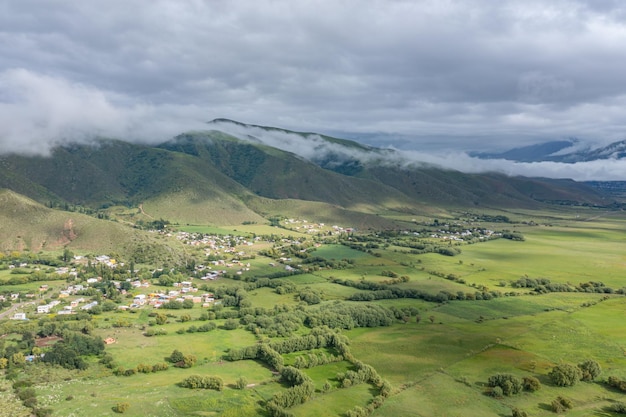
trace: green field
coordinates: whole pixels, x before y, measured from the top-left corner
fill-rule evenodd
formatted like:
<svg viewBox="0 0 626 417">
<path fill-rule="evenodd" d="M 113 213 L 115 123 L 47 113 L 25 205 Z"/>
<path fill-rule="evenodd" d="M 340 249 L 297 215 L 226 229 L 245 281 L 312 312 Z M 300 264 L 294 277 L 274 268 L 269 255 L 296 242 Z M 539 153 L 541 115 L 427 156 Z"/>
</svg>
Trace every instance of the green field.
<svg viewBox="0 0 626 417">
<path fill-rule="evenodd" d="M 172 365 L 165 371 L 116 376 L 93 356 L 87 359 L 90 368 L 80 371 L 28 363 L 15 374 L 11 365 L 2 371 L 8 377 L 33 382 L 39 406 L 52 408 L 52 416 L 119 415 L 112 409 L 118 402 L 128 402 L 127 416 L 270 416 L 265 406 L 275 394 L 287 392 L 288 385 L 265 359 L 227 361 L 229 350 L 286 340 L 309 334 L 315 315 L 342 305 L 341 314 L 328 322 L 331 327 L 350 314 L 348 308 L 380 307 L 394 318 L 389 324 L 335 329 L 347 338 L 351 358 L 300 369 L 313 384 L 315 392 L 304 402 L 286 410 L 298 417 L 325 415 L 350 416 L 349 410 L 364 409 L 382 392 L 380 386 L 367 381 L 344 387 L 341 378 L 356 370 L 359 363 L 370 365 L 392 390 L 381 406 L 371 410 L 371 416 L 466 416 L 507 417 L 515 406 L 534 416 L 553 416 L 549 405 L 559 395 L 574 401 L 568 416 L 615 416 L 608 409 L 616 401 L 624 401 L 623 394 L 604 385 L 608 375 L 626 379 L 626 297 L 626 239 L 624 214 L 602 217 L 591 209 L 579 212 L 509 213 L 511 218 L 527 223 L 505 226 L 523 234 L 525 241 L 501 239 L 459 245 L 460 254 L 448 257 L 438 253 L 410 253 L 404 245 L 379 243 L 371 252 L 343 246 L 337 237 L 321 238 L 307 236 L 306 243 L 317 242 L 317 249 L 290 262 L 298 269 L 307 269 L 306 256 L 341 262 L 341 268 L 317 267 L 285 276 L 285 261 L 258 254 L 258 250 L 276 249 L 277 257 L 300 253 L 300 247 L 280 240 L 290 231 L 256 224 L 229 227 L 183 226 L 188 232 L 220 234 L 277 234 L 277 242 L 262 241 L 241 249 L 249 256 L 250 270 L 211 281 L 192 280 L 203 291 L 225 292 L 230 304 L 241 295 L 245 304 L 156 311 L 148 305 L 132 311 L 113 311 L 87 316 L 91 335 L 116 339 L 104 349 L 123 370 L 165 362 L 175 349 L 198 359 L 189 370 Z M 547 374 L 559 363 L 579 363 L 587 359 L 595 359 L 604 371 L 595 382 L 581 382 L 570 388 L 557 387 Z M 498 373 L 537 377 L 543 387 L 539 391 L 500 398 L 489 396 L 488 378 Z M 4 335 L 0 340 L 2 351 L 20 346 L 24 331 L 36 331 L 44 324 L 55 320 L 55 314 L 36 315 L 34 305 L 22 307 L 32 320 L 26 322 L 0 321 Z M 52 280 L 0 286 L 0 292 L 36 293 L 34 304 L 48 302 L 68 283 L 64 280 Z M 220 376 L 224 383 L 224 391 L 184 389 L 177 384 L 190 375 Z M 554 284 L 569 284 L 570 292 L 536 291 L 532 288 L 515 288 L 512 283 L 520 278 L 547 278 Z M 285 365 L 339 352 L 335 346 L 280 354 Z M 300 321 L 297 329 L 283 332 L 278 321 L 271 337 L 253 323 L 268 323 L 281 313 Z M 151 287 L 131 290 L 115 303 L 129 305 L 134 295 L 173 290 L 159 285 L 157 279 L 148 279 Z M 493 294 L 485 299 L 448 299 L 437 301 L 431 298 L 442 292 L 453 295 Z M 383 290 L 387 297 L 368 301 L 345 301 L 356 293 L 377 294 Z M 234 314 L 238 329 L 226 330 L 226 317 L 208 318 L 207 314 Z M 603 284 L 597 292 L 575 291 L 577 285 L 591 281 Z M 6 410 L 24 411 L 14 395 L 3 398 Z M 218 327 L 207 332 L 186 332 L 189 327 L 211 323 Z M 0 269 L 0 284 L 18 275 Z M 166 324 L 154 325 L 156 312 L 168 315 Z M 47 283 L 51 289 L 39 298 L 38 286 Z M 306 292 L 314 292 L 320 299 L 307 304 Z M 167 334 L 146 337 L 146 331 L 160 329 Z M 267 277 L 264 286 L 255 287 L 256 277 Z M 244 376 L 246 389 L 237 389 L 236 384 Z M 205 255 L 202 249 L 186 249 L 191 254 Z M 14 388 L 3 379 L 3 390 L 9 392 Z M 80 295 L 61 300 L 61 308 Z M 369 283 L 380 290 L 356 288 Z M 281 283 L 292 292 L 278 291 Z M 402 299 L 408 293 L 421 295 Z"/>
</svg>

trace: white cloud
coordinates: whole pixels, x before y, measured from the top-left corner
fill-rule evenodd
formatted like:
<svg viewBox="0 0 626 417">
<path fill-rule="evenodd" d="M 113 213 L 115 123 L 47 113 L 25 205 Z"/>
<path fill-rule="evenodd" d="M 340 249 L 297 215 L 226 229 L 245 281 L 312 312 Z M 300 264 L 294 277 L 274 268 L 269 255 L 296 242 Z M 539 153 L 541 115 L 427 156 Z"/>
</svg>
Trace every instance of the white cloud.
<svg viewBox="0 0 626 417">
<path fill-rule="evenodd" d="M 133 102 L 127 105 L 128 98 L 117 94 L 108 94 L 92 87 L 58 78 L 37 74 L 23 69 L 3 71 L 0 76 L 0 148 L 4 153 L 11 152 L 30 154 L 47 154 L 52 146 L 72 142 L 88 142 L 100 137 L 121 138 L 132 141 L 148 143 L 162 142 L 183 131 L 199 128 L 204 126 L 199 120 L 192 117 L 198 113 L 197 109 L 180 106 L 154 106 Z"/>
<path fill-rule="evenodd" d="M 0 152 L 44 152 L 55 144 L 102 135 L 153 143 L 185 131 L 201 129 L 201 123 L 219 117 L 298 130 L 393 134 L 393 144 L 403 149 L 444 148 L 458 150 L 505 148 L 571 137 L 602 143 L 624 139 L 626 135 L 626 8 L 621 1 L 571 0 L 454 1 L 450 0 L 364 0 L 296 2 L 290 0 L 222 1 L 111 0 L 105 5 L 77 0 L 54 2 L 0 0 Z M 558 176 L 561 171 L 544 166 L 545 170 Z"/>
</svg>

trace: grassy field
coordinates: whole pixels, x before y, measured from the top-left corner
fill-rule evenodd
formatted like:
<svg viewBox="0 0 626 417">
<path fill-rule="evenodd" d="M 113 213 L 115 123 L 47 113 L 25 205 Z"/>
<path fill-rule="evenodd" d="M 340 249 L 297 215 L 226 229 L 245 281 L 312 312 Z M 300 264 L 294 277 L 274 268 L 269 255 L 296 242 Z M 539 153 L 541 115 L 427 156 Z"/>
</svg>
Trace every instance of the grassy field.
<svg viewBox="0 0 626 417">
<path fill-rule="evenodd" d="M 322 244 L 311 255 L 335 261 L 349 260 L 351 264 L 343 269 L 315 269 L 308 273 L 272 279 L 272 283 L 287 282 L 295 284 L 298 291 L 281 295 L 271 286 L 246 290 L 251 308 L 285 306 L 302 313 L 320 307 L 298 300 L 299 290 L 310 289 L 321 295 L 321 305 L 331 306 L 362 290 L 330 282 L 335 279 L 389 283 L 385 270 L 410 279 L 393 287 L 418 290 L 429 294 L 498 291 L 503 295 L 487 300 L 431 302 L 422 299 L 394 298 L 368 302 L 346 302 L 350 305 L 377 305 L 394 310 L 411 308 L 419 314 L 385 327 L 358 327 L 343 331 L 354 359 L 372 366 L 392 387 L 392 394 L 372 416 L 466 416 L 507 417 L 514 406 L 526 410 L 530 416 L 551 416 L 550 403 L 558 396 L 570 397 L 575 405 L 567 416 L 611 416 L 608 407 L 615 401 L 623 401 L 623 394 L 606 388 L 603 383 L 609 375 L 626 379 L 626 297 L 615 292 L 625 287 L 626 253 L 625 219 L 599 216 L 591 209 L 581 209 L 579 213 L 566 212 L 534 213 L 517 211 L 509 217 L 531 224 L 505 225 L 524 234 L 525 241 L 495 240 L 460 246 L 460 255 L 410 254 L 400 246 L 379 247 L 369 254 L 332 242 Z M 53 408 L 53 416 L 116 415 L 112 408 L 118 402 L 129 402 L 128 416 L 265 416 L 264 403 L 286 387 L 264 362 L 253 360 L 226 362 L 223 357 L 229 349 L 254 345 L 267 337 L 240 326 L 237 330 L 223 330 L 224 319 L 211 320 L 218 328 L 205 333 L 177 333 L 182 329 L 209 323 L 197 320 L 205 309 L 196 306 L 192 309 L 161 311 L 171 315 L 167 324 L 152 327 L 149 306 L 132 312 L 111 312 L 93 316 L 94 335 L 117 339 L 105 349 L 123 369 L 164 362 L 174 349 L 197 356 L 197 363 L 191 370 L 171 367 L 167 371 L 116 377 L 92 359 L 90 370 L 78 372 L 45 367 L 35 377 L 39 404 Z M 325 415 L 343 416 L 355 406 L 366 407 L 378 393 L 378 388 L 366 382 L 343 389 L 337 375 L 356 368 L 346 360 L 304 369 L 317 389 L 309 401 L 288 409 L 297 417 Z M 592 357 L 604 370 L 597 382 L 582 382 L 571 388 L 556 387 L 547 375 L 554 365 L 564 362 L 575 364 Z M 221 278 L 213 282 L 194 280 L 202 285 L 231 288 L 246 287 L 248 279 L 280 272 L 284 267 L 274 259 L 256 254 L 257 250 L 271 248 L 270 242 L 243 248 L 255 257 L 241 279 Z M 598 280 L 612 288 L 614 293 L 569 292 L 537 294 L 529 288 L 512 288 L 511 282 L 525 276 L 573 285 Z M 497 373 L 537 377 L 543 386 L 540 391 L 501 398 L 490 397 L 486 386 L 489 377 Z M 291 234 L 288 230 L 253 224 L 232 227 L 184 226 L 189 232 L 226 234 Z M 223 391 L 183 389 L 177 384 L 191 374 L 220 376 L 226 385 Z M 64 280 L 0 286 L 2 292 L 35 292 L 42 283 L 59 288 Z M 285 364 L 292 365 L 300 354 L 336 352 L 328 349 L 283 354 Z M 3 337 L 4 346 L 17 346 L 22 336 L 16 332 Z M 145 331 L 154 327 L 165 331 L 165 335 L 145 337 Z M 241 391 L 234 386 L 240 377 L 245 377 L 249 386 Z M 21 410 L 14 398 L 5 397 L 6 406 Z M 132 293 L 168 290 L 155 285 Z M 303 324 L 293 335 L 305 335 L 311 330 Z M 0 282 L 15 276 L 3 269 L 0 273 Z M 178 319 L 188 313 L 193 321 L 183 323 Z M 323 393 L 324 383 L 329 382 L 332 389 Z M 131 327 L 115 327 L 118 322 L 125 322 Z M 457 280 L 444 278 L 451 273 Z"/>
</svg>

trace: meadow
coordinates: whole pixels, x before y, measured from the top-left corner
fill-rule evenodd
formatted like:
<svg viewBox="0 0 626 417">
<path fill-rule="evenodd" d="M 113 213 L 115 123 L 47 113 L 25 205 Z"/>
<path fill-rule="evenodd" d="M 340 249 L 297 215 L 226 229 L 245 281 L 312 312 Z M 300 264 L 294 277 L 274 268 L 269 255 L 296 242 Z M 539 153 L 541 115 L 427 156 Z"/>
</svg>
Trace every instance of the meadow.
<svg viewBox="0 0 626 417">
<path fill-rule="evenodd" d="M 270 317 L 283 311 L 295 317 L 321 317 L 322 312 L 339 306 L 345 309 L 378 306 L 397 315 L 389 325 L 356 326 L 334 330 L 347 338 L 350 358 L 299 369 L 313 383 L 314 391 L 306 401 L 286 409 L 296 417 L 327 415 L 352 417 L 362 410 L 373 416 L 510 416 L 514 407 L 525 410 L 529 416 L 552 416 L 551 402 L 560 395 L 574 402 L 568 416 L 618 416 L 609 409 L 614 402 L 623 400 L 623 394 L 606 386 L 608 375 L 626 379 L 625 286 L 626 254 L 625 215 L 613 213 L 609 216 L 586 209 L 584 216 L 573 212 L 535 214 L 519 212 L 510 215 L 518 224 L 483 224 L 492 229 L 507 227 L 524 235 L 524 241 L 501 239 L 459 245 L 460 253 L 453 257 L 435 253 L 410 253 L 401 246 L 382 244 L 368 251 L 350 248 L 334 238 L 322 243 L 309 255 L 335 262 L 343 261 L 341 268 L 312 268 L 306 272 L 271 279 L 272 285 L 245 289 L 247 307 L 203 308 L 197 305 L 188 310 L 163 310 L 169 322 L 155 326 L 151 306 L 132 312 L 103 312 L 92 317 L 93 335 L 115 338 L 116 342 L 105 347 L 117 366 L 130 370 L 141 364 L 163 363 L 175 349 L 198 358 L 194 366 L 186 370 L 171 365 L 166 371 L 118 376 L 93 357 L 87 371 L 71 371 L 40 365 L 30 365 L 21 371 L 21 377 L 34 379 L 38 402 L 52 410 L 51 416 L 118 415 L 112 408 L 120 401 L 130 404 L 125 416 L 271 416 L 265 405 L 278 393 L 287 392 L 289 386 L 264 358 L 228 361 L 229 350 L 282 341 L 311 333 L 306 319 L 292 333 L 270 336 L 249 324 L 252 319 L 237 315 L 239 310 L 259 308 Z M 576 364 L 588 359 L 596 360 L 604 370 L 598 379 L 566 388 L 556 386 L 548 375 L 557 363 Z M 497 398 L 489 395 L 488 377 L 500 373 L 535 377 L 541 384 L 541 390 Z M 272 259 L 257 254 L 247 275 L 217 279 L 209 288 L 243 289 L 257 277 L 284 269 L 268 266 Z M 512 285 L 521 278 L 544 278 L 574 287 L 587 282 L 602 282 L 607 291 L 539 291 Z M 357 370 L 360 362 L 371 366 L 392 389 L 377 406 L 367 409 L 380 396 L 381 386 L 369 381 L 345 385 L 344 376 Z M 405 291 L 421 291 L 419 298 L 388 297 L 367 301 L 348 301 L 353 294 L 378 292 L 355 287 L 369 283 Z M 220 376 L 225 384 L 222 391 L 183 388 L 177 384 L 190 375 Z M 339 351 L 334 347 L 280 353 L 285 365 Z M 237 233 L 289 234 L 286 230 L 257 225 L 236 226 Z M 497 293 L 484 299 L 429 299 L 442 292 L 450 294 Z M 234 229 L 185 225 L 185 231 L 200 233 L 235 233 Z M 228 330 L 226 317 L 203 317 L 203 312 L 227 312 L 237 318 L 238 328 Z M 1 286 L 1 290 L 32 291 L 41 283 L 30 283 L 19 286 Z M 213 322 L 217 328 L 207 332 L 187 332 L 187 328 Z M 314 291 L 321 302 L 308 304 L 303 293 Z M 146 337 L 148 329 L 162 329 L 166 334 Z M 287 293 L 276 290 L 282 284 L 296 288 Z M 9 271 L 0 271 L 0 281 L 11 278 Z M 246 386 L 239 390 L 236 383 L 245 376 Z M 407 279 L 395 282 L 388 271 Z M 61 281 L 48 281 L 49 286 L 60 286 Z M 160 288 L 155 284 L 144 294 Z M 129 325 L 116 326 L 121 320 Z M 189 322 L 180 318 L 189 314 Z"/>
</svg>

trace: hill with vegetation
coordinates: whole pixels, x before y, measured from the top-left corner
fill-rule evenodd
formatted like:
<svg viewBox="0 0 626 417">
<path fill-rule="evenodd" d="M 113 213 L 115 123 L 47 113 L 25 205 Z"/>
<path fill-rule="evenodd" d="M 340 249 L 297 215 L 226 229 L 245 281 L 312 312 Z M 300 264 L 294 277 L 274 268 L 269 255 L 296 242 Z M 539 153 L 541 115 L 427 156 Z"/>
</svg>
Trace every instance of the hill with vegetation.
<svg viewBox="0 0 626 417">
<path fill-rule="evenodd" d="M 30 198 L 47 207 L 86 214 L 101 219 L 114 219 L 130 226 L 141 227 L 143 223 L 162 219 L 175 224 L 227 225 L 262 224 L 275 215 L 346 224 L 362 229 L 395 229 L 397 217 L 428 215 L 436 211 L 469 207 L 488 209 L 518 208 L 539 209 L 548 205 L 609 206 L 612 200 L 585 184 L 572 181 L 513 177 L 497 174 L 466 174 L 407 161 L 394 151 L 369 147 L 351 141 L 310 133 L 294 132 L 219 119 L 208 124 L 213 130 L 186 133 L 157 146 L 134 144 L 117 140 L 104 139 L 91 144 L 79 144 L 56 147 L 50 156 L 3 155 L 0 159 L 0 187 Z M 1 206 L 2 215 L 11 222 L 20 223 L 28 219 L 13 216 Z M 26 247 L 44 247 L 43 238 L 32 238 Z M 25 238 L 18 232 L 6 235 L 13 241 Z M 109 244 L 118 239 L 111 236 Z"/>
<path fill-rule="evenodd" d="M 28 251 L 32 253 L 43 251 L 61 251 L 65 249 L 78 249 L 96 254 L 103 253 L 110 254 L 123 253 L 125 258 L 148 263 L 157 261 L 172 264 L 179 264 L 184 261 L 184 252 L 161 240 L 149 233 L 118 222 L 98 218 L 86 214 L 48 208 L 33 200 L 9 190 L 3 189 L 0 193 L 0 251 Z"/>
</svg>

